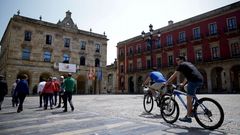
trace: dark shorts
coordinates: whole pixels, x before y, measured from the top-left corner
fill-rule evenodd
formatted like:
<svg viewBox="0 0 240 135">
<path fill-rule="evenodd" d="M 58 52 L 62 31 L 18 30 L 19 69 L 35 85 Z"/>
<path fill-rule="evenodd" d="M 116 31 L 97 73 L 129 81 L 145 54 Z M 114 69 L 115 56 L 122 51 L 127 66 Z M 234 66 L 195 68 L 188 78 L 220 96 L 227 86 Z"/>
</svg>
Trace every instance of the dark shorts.
<svg viewBox="0 0 240 135">
<path fill-rule="evenodd" d="M 191 96 L 195 96 L 196 92 L 200 87 L 201 89 L 201 87 L 203 83 L 201 82 L 188 82 L 187 89 L 187 95 Z"/>
</svg>

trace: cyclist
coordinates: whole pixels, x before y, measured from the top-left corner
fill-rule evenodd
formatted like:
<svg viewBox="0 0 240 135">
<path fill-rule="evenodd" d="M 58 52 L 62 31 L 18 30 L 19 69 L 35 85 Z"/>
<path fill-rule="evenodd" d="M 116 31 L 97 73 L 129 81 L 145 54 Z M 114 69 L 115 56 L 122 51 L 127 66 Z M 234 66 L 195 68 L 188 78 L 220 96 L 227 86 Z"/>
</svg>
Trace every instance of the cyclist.
<svg viewBox="0 0 240 135">
<path fill-rule="evenodd" d="M 181 73 L 185 76 L 185 80 L 179 85 L 183 87 L 187 84 L 187 114 L 185 117 L 181 118 L 179 118 L 180 121 L 187 122 L 192 122 L 191 118 L 192 114 L 192 98 L 195 94 L 197 89 L 201 87 L 203 83 L 203 77 L 201 74 L 193 64 L 189 62 L 187 62 L 185 57 L 183 56 L 178 56 L 176 59 L 177 65 L 178 65 L 175 72 L 172 75 L 166 82 L 165 85 L 166 85 L 171 82 L 177 77 L 179 73 Z"/>
<path fill-rule="evenodd" d="M 152 72 L 149 73 L 147 78 L 146 79 L 143 84 L 143 86 L 147 84 L 151 81 L 155 82 L 149 86 L 150 89 L 153 94 L 153 95 L 155 98 L 159 96 L 159 92 L 157 95 L 156 91 L 159 91 L 164 84 L 165 81 L 166 83 L 166 80 L 161 72 L 157 71 L 157 69 L 158 68 L 154 67 L 152 68 Z M 161 91 L 160 92 L 161 94 Z"/>
</svg>

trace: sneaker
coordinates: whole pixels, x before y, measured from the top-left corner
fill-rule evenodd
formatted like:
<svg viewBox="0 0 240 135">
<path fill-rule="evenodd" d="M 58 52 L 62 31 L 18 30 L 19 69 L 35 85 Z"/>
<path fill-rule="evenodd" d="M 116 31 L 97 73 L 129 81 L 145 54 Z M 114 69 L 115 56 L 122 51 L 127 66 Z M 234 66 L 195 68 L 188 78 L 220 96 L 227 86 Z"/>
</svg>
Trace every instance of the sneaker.
<svg viewBox="0 0 240 135">
<path fill-rule="evenodd" d="M 182 118 L 179 118 L 180 121 L 185 122 L 191 123 L 192 121 L 191 117 L 186 116 Z"/>
<path fill-rule="evenodd" d="M 74 111 L 74 107 L 72 105 L 71 110 L 72 111 Z"/>
<path fill-rule="evenodd" d="M 63 112 L 67 112 L 66 108 L 65 110 L 64 108 Z"/>
</svg>

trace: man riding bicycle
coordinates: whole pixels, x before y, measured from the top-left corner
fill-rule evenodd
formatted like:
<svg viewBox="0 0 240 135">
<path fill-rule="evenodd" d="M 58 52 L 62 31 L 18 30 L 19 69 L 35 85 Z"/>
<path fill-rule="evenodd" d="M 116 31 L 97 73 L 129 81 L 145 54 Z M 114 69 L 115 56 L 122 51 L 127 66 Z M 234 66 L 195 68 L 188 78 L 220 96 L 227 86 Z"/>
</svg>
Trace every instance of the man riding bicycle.
<svg viewBox="0 0 240 135">
<path fill-rule="evenodd" d="M 156 91 L 159 91 L 163 85 L 166 80 L 161 72 L 157 71 L 157 68 L 155 67 L 152 68 L 153 71 L 149 73 L 147 78 L 146 79 L 143 84 L 143 86 L 147 84 L 151 81 L 155 82 L 149 86 L 150 89 L 152 93 L 156 100 L 156 97 L 160 96 L 156 94 Z"/>
<path fill-rule="evenodd" d="M 177 65 L 178 65 L 176 70 L 173 74 L 168 80 L 165 84 L 166 85 L 171 82 L 177 77 L 179 73 L 182 73 L 185 77 L 186 79 L 179 85 L 181 86 L 185 86 L 187 82 L 187 114 L 185 117 L 181 118 L 179 118 L 180 121 L 187 122 L 191 122 L 192 110 L 192 97 L 195 96 L 196 92 L 196 90 L 202 86 L 203 82 L 203 77 L 201 74 L 193 64 L 189 62 L 186 62 L 186 60 L 184 56 L 180 56 L 176 58 Z"/>
</svg>

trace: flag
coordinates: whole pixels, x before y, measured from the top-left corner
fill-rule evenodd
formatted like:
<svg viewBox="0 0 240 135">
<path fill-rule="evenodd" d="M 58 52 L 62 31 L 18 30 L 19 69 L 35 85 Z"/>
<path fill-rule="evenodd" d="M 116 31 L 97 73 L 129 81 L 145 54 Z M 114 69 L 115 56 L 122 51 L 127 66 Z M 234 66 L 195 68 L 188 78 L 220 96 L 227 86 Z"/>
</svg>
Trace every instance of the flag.
<svg viewBox="0 0 240 135">
<path fill-rule="evenodd" d="M 102 70 L 99 66 L 98 68 L 97 75 L 97 80 L 102 80 Z"/>
<path fill-rule="evenodd" d="M 95 70 L 92 66 L 91 68 L 90 66 L 88 74 L 88 79 L 91 80 L 95 80 Z"/>
</svg>

